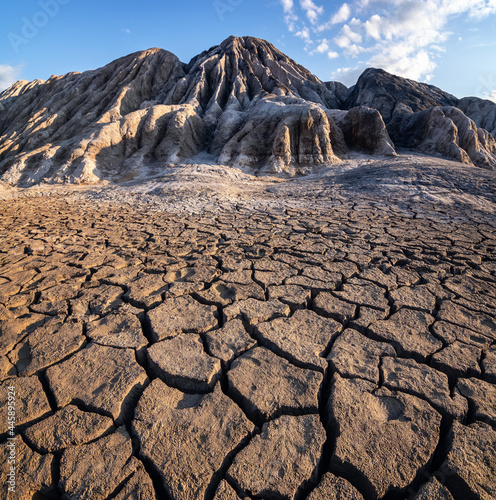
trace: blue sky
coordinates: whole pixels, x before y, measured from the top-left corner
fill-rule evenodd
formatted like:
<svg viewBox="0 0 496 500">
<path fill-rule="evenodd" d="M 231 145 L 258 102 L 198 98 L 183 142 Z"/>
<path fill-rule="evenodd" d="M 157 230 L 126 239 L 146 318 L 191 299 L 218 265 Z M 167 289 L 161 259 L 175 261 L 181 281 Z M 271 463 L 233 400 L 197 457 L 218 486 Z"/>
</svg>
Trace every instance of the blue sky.
<svg viewBox="0 0 496 500">
<path fill-rule="evenodd" d="M 200 52 L 218 44 L 230 35 L 250 35 L 266 39 L 325 81 L 338 80 L 351 86 L 366 67 L 381 67 L 393 73 L 433 84 L 459 97 L 471 95 L 496 99 L 496 0 L 352 0 L 345 2 L 322 0 L 209 0 L 170 1 L 62 0 L 24 0 L 16 2 L 3 2 L 0 23 L 0 88 L 4 88 L 17 79 L 46 79 L 51 75 L 97 68 L 123 55 L 152 47 L 160 47 L 175 53 L 184 63 Z"/>
</svg>

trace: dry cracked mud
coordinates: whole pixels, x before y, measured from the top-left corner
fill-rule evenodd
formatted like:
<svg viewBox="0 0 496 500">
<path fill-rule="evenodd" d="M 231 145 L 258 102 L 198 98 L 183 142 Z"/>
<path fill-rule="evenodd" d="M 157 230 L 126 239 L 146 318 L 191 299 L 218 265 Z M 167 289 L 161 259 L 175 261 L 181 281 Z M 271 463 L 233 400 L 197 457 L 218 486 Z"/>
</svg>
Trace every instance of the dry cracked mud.
<svg viewBox="0 0 496 500">
<path fill-rule="evenodd" d="M 18 197 L 0 202 L 0 375 L 2 479 L 7 475 L 7 394 L 13 385 L 16 395 L 16 497 L 20 499 L 243 499 L 495 499 L 496 493 L 496 222 L 494 213 L 453 206 L 423 212 L 417 204 L 388 203 L 363 193 L 352 201 L 328 199 L 327 207 L 273 208 L 269 206 L 216 210 L 199 214 L 55 196 Z"/>
</svg>

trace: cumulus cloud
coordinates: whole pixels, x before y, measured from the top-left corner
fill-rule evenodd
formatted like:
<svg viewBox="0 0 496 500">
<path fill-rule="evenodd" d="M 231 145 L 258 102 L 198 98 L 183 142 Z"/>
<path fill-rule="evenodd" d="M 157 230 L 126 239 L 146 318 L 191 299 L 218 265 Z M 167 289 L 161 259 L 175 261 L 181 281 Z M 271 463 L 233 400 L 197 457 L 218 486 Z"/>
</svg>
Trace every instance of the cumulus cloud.
<svg viewBox="0 0 496 500">
<path fill-rule="evenodd" d="M 324 9 L 322 6 L 318 6 L 311 0 L 300 0 L 300 5 L 302 9 L 305 13 L 308 19 L 312 24 L 316 24 L 320 15 L 324 14 Z"/>
<path fill-rule="evenodd" d="M 285 13 L 287 13 L 292 12 L 294 4 L 293 5 L 293 0 L 281 0 L 281 3 L 283 7 Z"/>
<path fill-rule="evenodd" d="M 351 2 L 341 3 L 337 9 L 327 12 L 311 0 L 300 0 L 299 5 L 302 13 L 311 24 L 306 25 L 300 21 L 296 31 L 298 36 L 304 40 L 306 49 L 314 43 L 317 47 L 310 54 L 328 54 L 330 58 L 342 55 L 350 60 L 360 58 L 364 60 L 342 69 L 341 75 L 348 76 L 371 66 L 381 67 L 387 71 L 409 78 L 427 81 L 431 78 L 437 66 L 437 60 L 446 42 L 453 34 L 449 29 L 449 22 L 456 17 L 464 16 L 474 22 L 496 13 L 496 0 L 355 0 Z M 292 0 L 281 0 L 286 14 L 290 13 L 297 18 L 297 7 Z M 327 15 L 327 22 L 320 22 Z"/>
<path fill-rule="evenodd" d="M 320 41 L 318 46 L 311 52 L 311 55 L 316 54 L 314 53 L 323 54 L 330 50 L 329 41 L 325 38 Z"/>
<path fill-rule="evenodd" d="M 18 78 L 20 72 L 20 68 L 7 65 L 0 65 L 0 91 L 4 90 L 13 84 Z"/>
<path fill-rule="evenodd" d="M 495 90 L 490 93 L 485 93 L 485 98 L 490 100 L 496 103 L 496 90 Z"/>
<path fill-rule="evenodd" d="M 310 45 L 313 43 L 309 29 L 307 27 L 303 27 L 302 29 L 295 33 L 295 37 L 296 36 L 300 38 L 304 41 L 305 41 L 306 46 Z"/>
<path fill-rule="evenodd" d="M 346 21 L 350 18 L 351 14 L 351 9 L 347 3 L 344 3 L 336 13 L 331 19 L 331 24 L 335 24 L 347 22 Z"/>
<path fill-rule="evenodd" d="M 329 59 L 335 59 L 339 57 L 339 53 L 334 51 L 329 51 L 327 55 Z"/>
<path fill-rule="evenodd" d="M 283 10 L 285 14 L 284 19 L 287 25 L 290 32 L 296 32 L 296 24 L 298 20 L 298 16 L 296 14 L 294 10 L 294 4 L 293 0 L 280 0 Z"/>
</svg>

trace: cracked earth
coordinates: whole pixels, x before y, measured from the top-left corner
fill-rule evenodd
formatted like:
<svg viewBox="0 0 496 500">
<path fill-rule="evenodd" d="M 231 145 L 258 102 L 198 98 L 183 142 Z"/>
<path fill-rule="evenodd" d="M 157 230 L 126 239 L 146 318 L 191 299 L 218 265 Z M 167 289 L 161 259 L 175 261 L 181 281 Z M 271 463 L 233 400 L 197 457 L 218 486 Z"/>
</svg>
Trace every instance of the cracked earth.
<svg viewBox="0 0 496 500">
<path fill-rule="evenodd" d="M 21 196 L 0 202 L 0 373 L 2 479 L 7 474 L 7 387 L 16 386 L 17 484 L 15 499 L 197 499 L 234 500 L 242 498 L 287 499 L 490 499 L 496 497 L 496 227 L 494 213 L 472 209 L 392 202 L 362 193 L 359 200 L 333 199 L 331 189 L 325 207 L 280 208 L 243 206 L 198 214 L 102 202 L 89 197 L 75 201 L 63 196 Z"/>
</svg>

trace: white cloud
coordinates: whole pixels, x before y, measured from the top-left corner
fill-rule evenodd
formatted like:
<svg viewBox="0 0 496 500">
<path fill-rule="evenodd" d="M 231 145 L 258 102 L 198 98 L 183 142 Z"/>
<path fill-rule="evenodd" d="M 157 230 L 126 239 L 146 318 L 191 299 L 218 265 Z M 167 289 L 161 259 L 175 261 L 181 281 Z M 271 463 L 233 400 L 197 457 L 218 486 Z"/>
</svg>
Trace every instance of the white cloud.
<svg viewBox="0 0 496 500">
<path fill-rule="evenodd" d="M 311 38 L 310 32 L 308 28 L 307 27 L 303 27 L 302 29 L 295 33 L 295 35 L 305 41 L 306 46 L 312 44 L 313 42 Z"/>
<path fill-rule="evenodd" d="M 337 81 L 341 82 L 345 85 L 348 86 L 354 85 L 359 77 L 363 71 L 363 67 L 359 66 L 354 67 L 350 67 L 340 68 L 331 75 L 331 79 Z"/>
<path fill-rule="evenodd" d="M 494 90 L 490 93 L 488 93 L 486 92 L 484 96 L 485 98 L 490 100 L 496 103 L 496 90 Z"/>
<path fill-rule="evenodd" d="M 281 0 L 281 3 L 283 7 L 285 13 L 289 13 L 292 12 L 294 4 L 293 5 L 293 0 Z"/>
<path fill-rule="evenodd" d="M 121 30 L 123 31 L 123 32 L 129 35 L 132 33 L 130 29 L 125 28 Z"/>
<path fill-rule="evenodd" d="M 7 65 L 0 65 L 0 91 L 4 90 L 13 84 L 18 78 L 20 72 L 20 68 Z"/>
<path fill-rule="evenodd" d="M 329 59 L 335 59 L 339 57 L 339 53 L 338 53 L 334 51 L 329 51 L 327 55 Z"/>
<path fill-rule="evenodd" d="M 351 9 L 347 3 L 344 3 L 336 13 L 331 19 L 331 24 L 335 24 L 347 22 L 346 21 L 350 18 L 351 14 Z"/>
<path fill-rule="evenodd" d="M 315 4 L 312 0 L 300 0 L 300 5 L 303 11 L 305 12 L 308 19 L 312 24 L 316 24 L 317 21 L 320 15 L 324 14 L 324 8 L 320 6 L 320 7 Z"/>
<path fill-rule="evenodd" d="M 298 17 L 294 11 L 294 5 L 293 0 L 280 0 L 283 7 L 283 10 L 285 14 L 284 20 L 290 32 L 294 32 L 297 28 L 296 27 L 296 22 L 298 21 Z"/>
<path fill-rule="evenodd" d="M 473 22 L 496 13 L 496 0 L 358 0 L 337 4 L 338 9 L 331 13 L 327 23 L 317 22 L 325 13 L 323 7 L 318 7 L 313 0 L 300 0 L 299 5 L 311 24 L 309 30 L 304 23 L 296 30 L 296 35 L 304 40 L 306 49 L 314 43 L 318 46 L 310 54 L 327 54 L 331 58 L 335 58 L 336 46 L 342 51 L 344 56 L 352 59 L 367 54 L 367 58 L 359 63 L 355 63 L 343 69 L 341 75 L 347 77 L 371 66 L 381 67 L 387 71 L 406 77 L 426 81 L 432 77 L 437 65 L 437 60 L 442 52 L 448 39 L 454 35 L 449 28 L 449 22 L 456 17 L 463 16 Z M 291 5 L 290 13 L 296 17 L 296 7 L 291 0 L 281 0 L 281 3 Z M 322 37 L 328 33 L 327 39 Z"/>
<path fill-rule="evenodd" d="M 322 54 L 330 50 L 329 42 L 328 40 L 324 38 L 324 39 L 320 41 L 319 45 L 311 52 L 311 56 L 312 55 L 315 53 L 317 53 Z"/>
<path fill-rule="evenodd" d="M 416 52 L 409 51 L 405 45 L 399 44 L 391 48 L 391 50 L 377 54 L 368 61 L 369 66 L 381 68 L 390 73 L 398 75 L 415 80 L 429 80 L 428 76 L 435 70 L 436 64 L 432 59 L 429 53 L 423 50 Z"/>
</svg>

